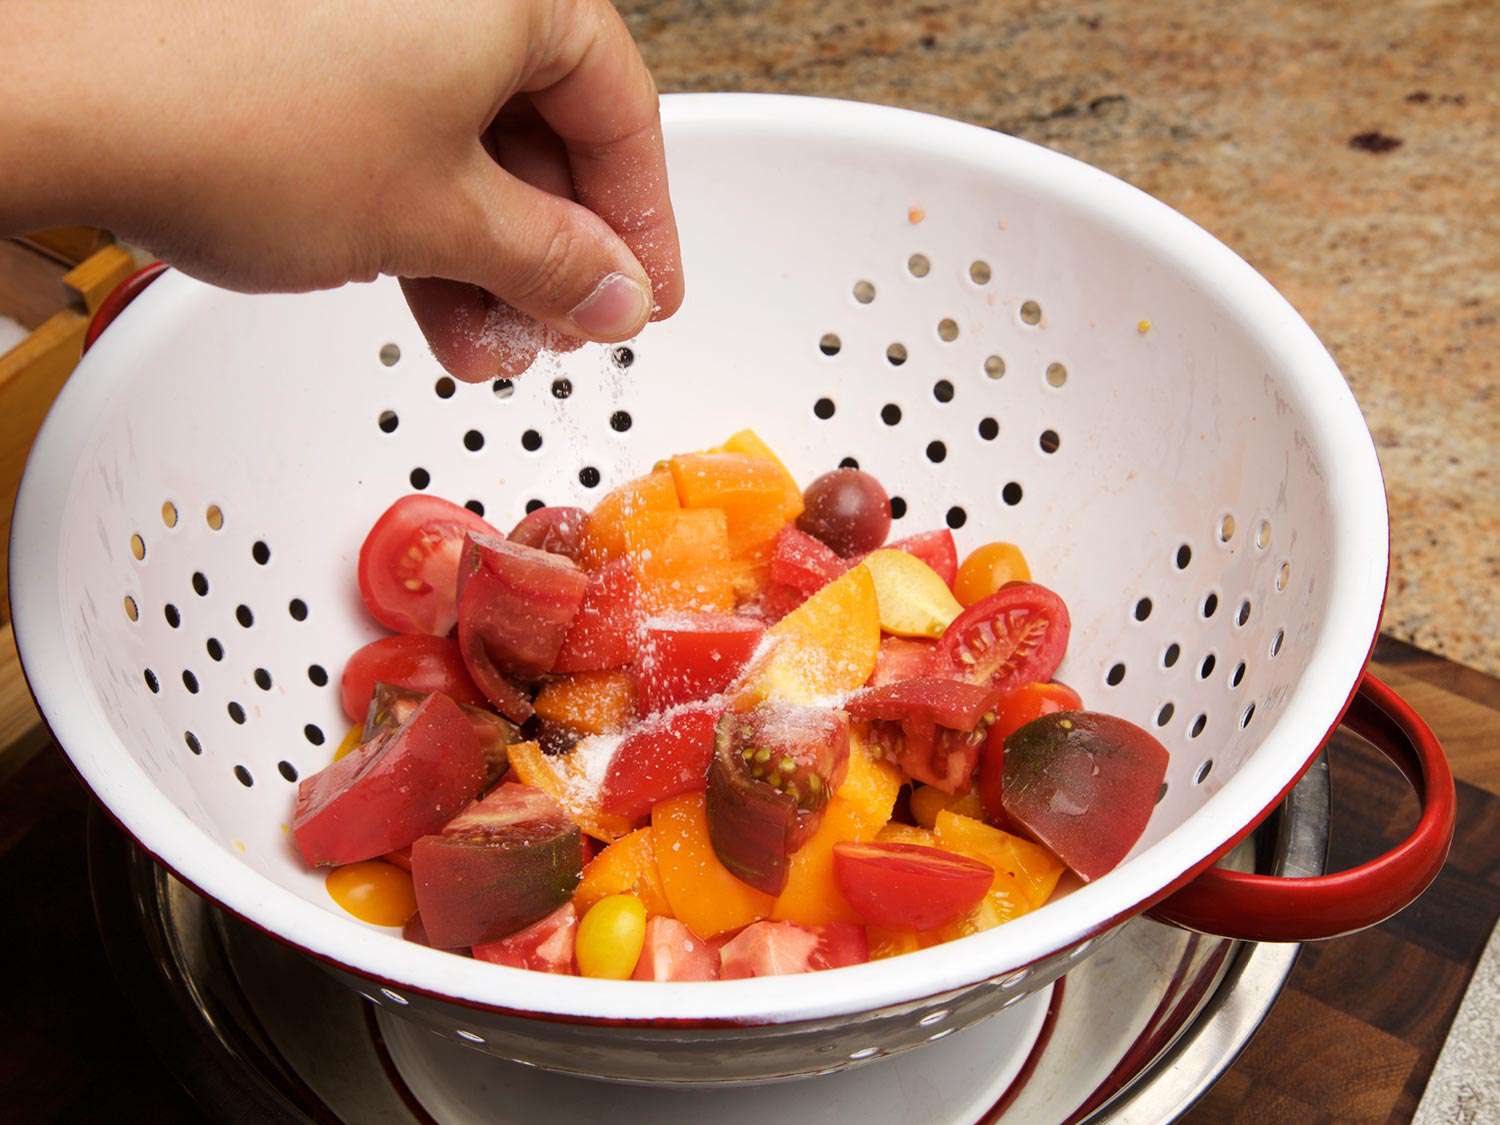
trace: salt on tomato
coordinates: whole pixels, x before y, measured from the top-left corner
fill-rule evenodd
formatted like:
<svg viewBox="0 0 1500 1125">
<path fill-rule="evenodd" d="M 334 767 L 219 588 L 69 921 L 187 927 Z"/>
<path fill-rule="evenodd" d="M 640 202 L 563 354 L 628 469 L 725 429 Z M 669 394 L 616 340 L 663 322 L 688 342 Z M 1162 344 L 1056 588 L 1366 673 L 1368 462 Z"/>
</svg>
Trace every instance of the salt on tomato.
<svg viewBox="0 0 1500 1125">
<path fill-rule="evenodd" d="M 457 622 L 457 588 L 459 563 L 466 534 L 471 531 L 498 537 L 500 532 L 470 510 L 434 496 L 414 494 L 399 499 L 376 521 L 361 546 L 358 563 L 358 582 L 363 603 L 376 621 L 395 632 L 446 636 Z"/>
<path fill-rule="evenodd" d="M 628 733 L 612 756 L 601 787 L 601 807 L 604 812 L 634 820 L 646 815 L 657 802 L 688 792 L 704 790 L 714 744 L 714 731 L 720 708 L 701 706 L 682 709 L 644 722 Z"/>
<path fill-rule="evenodd" d="M 346 662 L 340 684 L 341 701 L 346 716 L 353 722 L 365 722 L 377 683 L 424 694 L 440 691 L 459 704 L 482 705 L 486 700 L 470 677 L 456 642 L 448 638 L 421 634 L 382 637 L 357 650 Z"/>
<path fill-rule="evenodd" d="M 661 711 L 680 704 L 702 700 L 727 689 L 756 650 L 764 631 L 764 623 L 749 617 L 712 613 L 673 613 L 646 620 L 637 671 L 637 704 L 643 714 Z"/>
<path fill-rule="evenodd" d="M 974 907 L 991 887 L 993 869 L 979 861 L 937 848 L 913 844 L 850 841 L 834 844 L 834 876 L 844 897 L 866 923 L 891 929 L 931 930 L 957 920 Z"/>
<path fill-rule="evenodd" d="M 697 937 L 681 922 L 671 917 L 653 916 L 646 921 L 644 945 L 633 974 L 633 979 L 651 981 L 691 981 L 719 979 L 720 955 L 707 941 Z"/>
<path fill-rule="evenodd" d="M 551 553 L 563 555 L 581 564 L 588 523 L 588 514 L 582 508 L 545 506 L 530 512 L 521 519 L 507 537 L 510 541 Z"/>
<path fill-rule="evenodd" d="M 553 667 L 554 671 L 564 673 L 609 670 L 622 667 L 632 661 L 638 625 L 638 587 L 629 558 L 613 559 L 589 574 L 580 606 L 564 639 Z"/>
<path fill-rule="evenodd" d="M 786 525 L 777 535 L 772 548 L 769 573 L 772 582 L 789 587 L 804 595 L 813 594 L 849 569 L 850 561 L 842 558 L 831 548 L 821 541 L 791 525 Z"/>
<path fill-rule="evenodd" d="M 960 679 L 1006 692 L 1026 683 L 1049 680 L 1062 660 L 1067 643 L 1071 621 L 1062 599 L 1045 587 L 1032 583 L 1013 583 L 972 605 L 950 624 L 938 642 L 938 655 Z"/>
<path fill-rule="evenodd" d="M 1082 701 L 1078 694 L 1064 684 L 1050 682 L 1028 684 L 1002 695 L 994 706 L 995 718 L 989 729 L 982 755 L 977 788 L 987 820 L 1004 828 L 1008 821 L 1003 806 L 1004 742 L 1011 734 L 1034 719 L 1060 711 L 1082 710 Z"/>
<path fill-rule="evenodd" d="M 1168 751 L 1147 731 L 1117 716 L 1078 711 L 1045 714 L 1012 733 L 1006 741 L 1003 780 L 1003 807 L 1010 819 L 1034 839 L 1046 846 L 1085 881 L 1092 881 L 1115 867 L 1140 838 L 1151 816 L 1169 760 Z"/>
<path fill-rule="evenodd" d="M 880 687 L 907 680 L 929 676 L 932 665 L 935 641 L 900 637 L 886 637 L 881 641 L 870 683 L 870 687 Z"/>
</svg>

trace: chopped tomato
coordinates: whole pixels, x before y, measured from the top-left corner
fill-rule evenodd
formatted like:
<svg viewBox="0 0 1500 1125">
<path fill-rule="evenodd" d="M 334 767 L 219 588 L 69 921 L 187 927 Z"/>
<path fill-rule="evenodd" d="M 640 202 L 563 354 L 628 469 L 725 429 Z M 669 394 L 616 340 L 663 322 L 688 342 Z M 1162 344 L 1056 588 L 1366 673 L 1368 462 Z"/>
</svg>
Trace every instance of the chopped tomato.
<svg viewBox="0 0 1500 1125">
<path fill-rule="evenodd" d="M 775 900 L 740 881 L 718 861 L 710 841 L 703 794 L 687 793 L 656 804 L 652 810 L 653 845 L 664 890 L 674 916 L 688 926 L 698 938 L 708 939 L 768 916 Z"/>
<path fill-rule="evenodd" d="M 879 614 L 873 581 L 867 569 L 856 567 L 822 589 L 768 630 L 766 635 L 776 643 L 751 672 L 745 694 L 749 702 L 769 698 L 791 703 L 810 703 L 857 688 L 867 680 L 873 669 L 880 638 Z"/>
<path fill-rule="evenodd" d="M 1082 699 L 1071 689 L 1059 682 L 1027 684 L 1002 695 L 995 706 L 996 718 L 989 730 L 983 751 L 977 788 L 983 803 L 985 816 L 993 823 L 1005 827 L 1008 823 L 1002 800 L 1005 739 L 1025 724 L 1045 714 L 1082 709 Z"/>
<path fill-rule="evenodd" d="M 403 927 L 402 934 L 402 939 L 426 946 L 430 946 L 424 927 L 421 921 L 420 913 L 415 913 L 407 921 Z"/>
<path fill-rule="evenodd" d="M 376 522 L 362 544 L 358 564 L 358 579 L 361 596 L 371 615 L 382 625 L 399 633 L 448 634 L 457 620 L 457 589 L 459 562 L 465 535 L 470 531 L 498 537 L 499 533 L 481 518 L 465 508 L 433 496 L 414 494 L 394 502 Z"/>
<path fill-rule="evenodd" d="M 748 615 L 752 614 L 768 625 L 774 625 L 806 601 L 808 596 L 791 587 L 773 581 L 758 599 L 748 606 L 742 608 L 742 612 Z"/>
<path fill-rule="evenodd" d="M 733 607 L 734 594 L 726 516 L 717 509 L 646 511 L 637 514 L 626 529 L 626 546 L 640 590 L 640 604 L 646 613 L 659 613 L 677 610 L 726 611 Z"/>
<path fill-rule="evenodd" d="M 630 677 L 621 672 L 581 672 L 547 682 L 540 690 L 534 701 L 535 713 L 543 720 L 564 725 L 583 734 L 601 734 L 618 732 L 628 725 L 634 711 L 635 689 Z"/>
<path fill-rule="evenodd" d="M 1011 582 L 1028 582 L 1032 579 L 1029 567 L 1019 548 L 1007 542 L 992 542 L 976 548 L 964 561 L 953 582 L 954 591 L 960 603 L 967 607 L 997 592 Z"/>
<path fill-rule="evenodd" d="M 412 878 L 430 944 L 440 949 L 473 946 L 499 939 L 537 921 L 570 899 L 580 879 L 582 856 L 580 830 L 549 795 L 529 786 L 508 782 L 455 817 L 437 834 L 421 836 L 412 847 Z"/>
<path fill-rule="evenodd" d="M 1018 729 L 1006 741 L 1003 780 L 1003 807 L 1010 819 L 1055 853 L 1086 882 L 1097 878 L 1116 867 L 1142 835 L 1153 811 L 1169 759 L 1168 751 L 1149 733 L 1124 719 L 1104 714 L 1076 711 L 1047 714 Z"/>
<path fill-rule="evenodd" d="M 777 467 L 781 476 L 785 509 L 796 507 L 799 511 L 802 500 L 802 490 L 784 464 L 769 446 L 751 429 L 745 429 L 732 434 L 720 447 L 707 451 L 734 453 L 769 462 Z"/>
<path fill-rule="evenodd" d="M 725 690 L 737 677 L 760 641 L 765 626 L 752 618 L 724 614 L 676 613 L 649 619 L 645 624 L 637 671 L 638 702 L 642 713 L 661 711 L 677 705 L 706 699 Z"/>
<path fill-rule="evenodd" d="M 951 852 L 913 844 L 842 842 L 834 846 L 834 875 L 844 896 L 866 923 L 887 928 L 926 931 L 953 922 L 973 908 L 990 888 L 994 873 L 987 865 Z"/>
<path fill-rule="evenodd" d="M 389 729 L 322 770 L 300 780 L 290 831 L 304 861 L 309 865 L 356 863 L 404 848 L 426 833 L 436 831 L 479 791 L 485 764 L 469 721 L 455 703 L 440 693 L 431 694 L 400 727 Z"/>
<path fill-rule="evenodd" d="M 647 919 L 644 945 L 632 979 L 650 981 L 699 981 L 719 979 L 720 954 L 709 942 L 697 937 L 680 921 L 672 917 L 654 916 Z"/>
<path fill-rule="evenodd" d="M 824 543 L 794 526 L 789 525 L 782 528 L 775 538 L 770 561 L 770 577 L 773 582 L 781 584 L 806 595 L 814 593 L 847 571 L 851 561 L 841 557 Z"/>
<path fill-rule="evenodd" d="M 508 767 L 508 746 L 519 740 L 519 732 L 514 724 L 483 708 L 461 703 L 460 708 L 469 721 L 485 761 L 485 773 L 482 789 L 486 791 L 498 782 Z M 377 683 L 359 741 L 369 741 L 384 729 L 398 726 L 410 716 L 426 697 L 425 693 L 394 687 L 385 683 Z"/>
<path fill-rule="evenodd" d="M 980 795 L 973 790 L 955 795 L 931 785 L 919 784 L 911 791 L 910 804 L 912 815 L 918 825 L 928 829 L 932 828 L 939 813 L 945 810 L 950 810 L 963 815 L 983 819 L 984 809 Z"/>
<path fill-rule="evenodd" d="M 669 915 L 672 909 L 666 899 L 654 851 L 652 829 L 647 827 L 633 831 L 606 847 L 586 865 L 582 879 L 573 899 L 575 906 L 582 912 L 609 895 L 628 893 L 640 898 L 650 915 Z"/>
<path fill-rule="evenodd" d="M 550 553 L 559 554 L 581 564 L 583 557 L 583 545 L 589 520 L 588 513 L 577 507 L 547 507 L 532 510 L 520 520 L 507 538 L 512 542 Z"/>
<path fill-rule="evenodd" d="M 849 697 L 846 708 L 852 718 L 933 723 L 953 730 L 968 731 L 973 729 L 995 705 L 1000 693 L 985 686 L 937 676 L 905 680 L 878 687 L 866 688 Z"/>
<path fill-rule="evenodd" d="M 901 681 L 924 678 L 932 674 L 935 645 L 931 640 L 896 637 L 885 637 L 880 643 L 875 666 L 870 682 L 870 687 L 881 687 Z"/>
<path fill-rule="evenodd" d="M 682 507 L 689 509 L 715 509 L 723 511 L 726 517 L 730 555 L 765 557 L 779 530 L 790 520 L 795 520 L 802 510 L 801 498 L 789 505 L 785 493 L 783 472 L 778 465 L 766 460 L 728 452 L 684 454 L 671 458 L 669 465 Z"/>
<path fill-rule="evenodd" d="M 492 942 L 476 944 L 472 948 L 472 954 L 476 959 L 496 964 L 556 974 L 571 975 L 574 971 L 574 953 L 578 922 L 577 912 L 571 903 L 566 903 L 538 921 L 516 932 Z"/>
<path fill-rule="evenodd" d="M 670 472 L 661 470 L 622 484 L 604 496 L 592 511 L 585 537 L 582 562 L 591 570 L 600 568 L 607 561 L 625 556 L 627 549 L 627 536 L 638 519 L 647 513 L 677 510 L 680 506 L 675 484 Z"/>
<path fill-rule="evenodd" d="M 515 744 L 509 748 L 511 774 L 521 783 L 540 789 L 559 802 L 567 813 L 589 836 L 606 841 L 614 841 L 630 833 L 635 828 L 631 820 L 603 812 L 599 807 L 598 796 L 588 782 L 583 764 L 577 752 L 550 754 L 544 752 L 538 742 L 530 741 Z"/>
<path fill-rule="evenodd" d="M 411 868 L 410 846 L 408 846 L 383 855 L 382 859 L 386 862 L 409 872 Z"/>
<path fill-rule="evenodd" d="M 701 791 L 705 786 L 709 763 L 713 753 L 714 731 L 719 709 L 706 705 L 678 710 L 643 722 L 626 735 L 610 761 L 602 786 L 600 800 L 602 811 L 634 821 L 646 815 L 656 803 L 683 793 Z"/>
<path fill-rule="evenodd" d="M 900 550 L 882 549 L 869 553 L 860 565 L 870 572 L 875 585 L 881 629 L 886 633 L 900 636 L 938 638 L 962 610 L 943 579 L 920 558 Z"/>
<path fill-rule="evenodd" d="M 903 551 L 922 560 L 951 588 L 954 582 L 958 567 L 956 545 L 950 530 L 940 529 L 915 535 L 887 544 L 886 549 Z"/>
<path fill-rule="evenodd" d="M 935 822 L 933 836 L 939 846 L 985 863 L 995 872 L 996 882 L 991 889 L 1020 890 L 1028 909 L 1038 908 L 1050 898 L 1064 869 L 1062 861 L 1048 849 L 1032 841 L 983 823 L 978 819 L 949 809 L 939 813 Z"/>
<path fill-rule="evenodd" d="M 753 923 L 724 945 L 720 951 L 721 966 L 720 977 L 725 980 L 799 973 L 862 963 L 870 958 L 864 927 L 847 923 L 834 923 L 824 926 L 809 927 L 783 921 Z"/>
<path fill-rule="evenodd" d="M 560 673 L 609 670 L 623 667 L 633 660 L 638 620 L 637 610 L 638 588 L 629 560 L 621 558 L 610 561 L 589 575 L 580 606 L 564 639 L 553 668 Z"/>
<path fill-rule="evenodd" d="M 414 634 L 383 637 L 360 648 L 346 662 L 340 684 L 341 700 L 345 714 L 353 722 L 365 722 L 377 682 L 425 694 L 438 691 L 463 704 L 482 704 L 487 702 L 467 672 L 458 644 L 447 637 Z"/>
<path fill-rule="evenodd" d="M 973 604 L 948 627 L 939 642 L 938 652 L 956 674 L 969 682 L 989 686 L 1004 693 L 1025 683 L 1049 680 L 1064 656 L 1070 625 L 1067 609 L 1058 595 L 1038 584 L 1020 583 L 1009 586 Z"/>
</svg>

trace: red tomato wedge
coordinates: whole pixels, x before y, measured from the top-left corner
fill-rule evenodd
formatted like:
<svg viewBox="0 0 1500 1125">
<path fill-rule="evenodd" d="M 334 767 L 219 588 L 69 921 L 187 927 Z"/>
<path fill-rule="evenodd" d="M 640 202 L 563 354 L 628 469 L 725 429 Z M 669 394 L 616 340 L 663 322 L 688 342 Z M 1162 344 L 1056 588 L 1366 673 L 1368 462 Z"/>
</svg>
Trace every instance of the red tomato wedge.
<svg viewBox="0 0 1500 1125">
<path fill-rule="evenodd" d="M 710 943 L 695 936 L 689 928 L 674 917 L 653 916 L 647 919 L 644 944 L 632 979 L 648 981 L 694 981 L 715 980 L 719 978 L 720 954 Z"/>
<path fill-rule="evenodd" d="M 726 980 L 807 972 L 861 963 L 868 961 L 868 943 L 864 928 L 850 923 L 833 923 L 823 926 L 807 927 L 791 922 L 759 921 L 748 926 L 722 947 L 720 977 Z"/>
<path fill-rule="evenodd" d="M 880 687 L 906 680 L 924 678 L 932 674 L 936 644 L 931 640 L 889 636 L 881 640 L 869 687 Z"/>
<path fill-rule="evenodd" d="M 1003 807 L 1004 742 L 1016 730 L 1040 716 L 1057 712 L 1082 710 L 1082 701 L 1078 694 L 1062 683 L 1028 684 L 1002 695 L 995 707 L 996 718 L 989 729 L 983 751 L 977 787 L 988 821 L 1004 828 L 1009 822 Z"/>
<path fill-rule="evenodd" d="M 340 684 L 341 700 L 345 714 L 352 722 L 363 722 L 367 715 L 377 682 L 424 694 L 441 692 L 460 704 L 484 704 L 486 700 L 469 675 L 457 643 L 446 637 L 413 634 L 383 637 L 360 648 L 346 662 Z"/>
<path fill-rule="evenodd" d="M 770 580 L 795 590 L 804 595 L 810 595 L 844 573 L 854 561 L 842 558 L 823 542 L 789 524 L 777 534 L 772 550 L 770 566 Z"/>
<path fill-rule="evenodd" d="M 382 625 L 397 632 L 447 636 L 458 618 L 456 605 L 459 562 L 466 534 L 471 531 L 496 537 L 500 533 L 470 510 L 433 496 L 414 494 L 396 501 L 376 522 L 361 546 L 358 563 L 358 579 L 361 596 L 368 611 Z"/>
<path fill-rule="evenodd" d="M 735 680 L 761 640 L 765 626 L 760 620 L 727 614 L 683 612 L 654 617 L 646 621 L 637 670 L 637 703 L 642 714 L 660 711 L 685 703 L 699 701 L 724 691 Z"/>
<path fill-rule="evenodd" d="M 938 654 L 961 679 L 1007 692 L 1026 683 L 1049 680 L 1062 660 L 1067 644 L 1070 626 L 1069 614 L 1062 600 L 1048 588 L 1032 583 L 1014 583 L 975 603 L 951 623 L 938 641 Z"/>
<path fill-rule="evenodd" d="M 638 629 L 638 586 L 629 558 L 619 558 L 609 562 L 588 576 L 582 601 L 559 651 L 553 670 L 562 673 L 613 670 L 633 661 Z"/>
<path fill-rule="evenodd" d="M 436 831 L 478 792 L 484 775 L 484 760 L 469 720 L 455 703 L 442 694 L 432 694 L 398 727 L 388 729 L 322 770 L 301 780 L 291 823 L 292 837 L 307 865 L 342 865 L 369 859 L 402 849 L 427 833 Z"/>
<path fill-rule="evenodd" d="M 601 811 L 635 820 L 648 814 L 655 803 L 680 794 L 703 789 L 714 746 L 714 730 L 720 708 L 706 706 L 686 708 L 643 722 L 624 737 L 611 759 L 601 789 Z"/>
<path fill-rule="evenodd" d="M 405 940 L 426 946 L 431 946 L 427 939 L 425 929 L 421 921 L 420 913 L 414 914 L 403 926 L 402 935 Z"/>
<path fill-rule="evenodd" d="M 994 706 L 1001 693 L 987 686 L 936 676 L 928 676 L 860 690 L 849 697 L 845 707 L 851 718 L 928 723 L 959 731 L 971 731 Z"/>
<path fill-rule="evenodd" d="M 582 875 L 581 831 L 550 796 L 529 786 L 508 782 L 468 807 L 444 826 L 440 834 L 424 835 L 411 848 L 411 872 L 418 905 L 430 944 L 438 948 L 460 948 L 495 941 L 537 921 L 569 900 Z"/>
<path fill-rule="evenodd" d="M 578 918 L 574 906 L 569 902 L 533 924 L 496 941 L 473 946 L 471 952 L 476 959 L 511 967 L 565 975 L 573 975 L 574 955 Z"/>
<path fill-rule="evenodd" d="M 896 761 L 912 778 L 954 794 L 968 789 L 984 738 L 983 722 L 1001 693 L 989 687 L 941 677 L 930 676 L 863 689 L 850 697 L 845 707 L 852 717 L 867 721 L 866 740 L 883 755 Z"/>
<path fill-rule="evenodd" d="M 951 589 L 955 581 L 958 568 L 957 548 L 950 530 L 940 529 L 915 535 L 887 544 L 888 549 L 900 550 L 919 558 L 938 574 Z"/>
<path fill-rule="evenodd" d="M 957 920 L 979 903 L 989 889 L 995 873 L 987 864 L 943 850 L 914 844 L 841 842 L 834 845 L 834 876 L 844 897 L 866 923 L 891 929 L 927 931 Z"/>
<path fill-rule="evenodd" d="M 1012 821 L 1050 850 L 1087 882 L 1113 869 L 1140 838 L 1151 816 L 1168 763 L 1168 752 L 1150 733 L 1119 717 L 1082 711 L 1064 711 L 1045 715 L 1021 727 L 1006 739 L 1003 778 L 1003 808 Z"/>
<path fill-rule="evenodd" d="M 588 512 L 576 507 L 549 507 L 538 508 L 522 518 L 508 536 L 509 541 L 550 553 L 561 555 L 581 564 L 584 543 L 588 526 Z"/>
</svg>

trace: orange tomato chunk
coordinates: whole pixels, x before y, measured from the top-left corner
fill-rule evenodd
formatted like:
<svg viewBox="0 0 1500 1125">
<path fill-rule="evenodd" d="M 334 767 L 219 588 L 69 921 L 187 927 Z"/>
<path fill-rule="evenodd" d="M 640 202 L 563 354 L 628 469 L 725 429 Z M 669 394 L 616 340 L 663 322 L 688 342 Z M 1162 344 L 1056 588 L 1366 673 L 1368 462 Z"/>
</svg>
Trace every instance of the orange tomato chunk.
<svg viewBox="0 0 1500 1125">
<path fill-rule="evenodd" d="M 747 679 L 746 703 L 768 698 L 793 703 L 811 704 L 825 697 L 849 692 L 863 685 L 873 671 L 881 634 L 874 583 L 868 570 L 859 566 L 828 584 L 766 632 L 774 643 L 763 660 Z"/>
<path fill-rule="evenodd" d="M 586 834 L 611 843 L 628 834 L 636 827 L 631 821 L 623 817 L 602 812 L 598 807 L 598 796 L 579 783 L 583 770 L 572 754 L 550 757 L 542 752 L 538 743 L 533 741 L 514 744 L 508 748 L 510 768 L 520 782 L 539 789 L 553 797 Z"/>
<path fill-rule="evenodd" d="M 695 453 L 674 456 L 669 463 L 680 502 L 685 509 L 717 509 L 725 512 L 730 554 L 736 557 L 768 558 L 772 540 L 787 522 L 796 518 L 802 507 L 800 494 L 794 507 L 787 503 L 783 471 L 773 462 L 733 453 Z"/>
<path fill-rule="evenodd" d="M 781 460 L 753 429 L 744 429 L 733 434 L 719 447 L 708 452 L 723 452 L 739 454 L 755 459 L 767 461 L 775 465 L 780 473 L 786 510 L 796 510 L 789 518 L 794 519 L 802 512 L 802 489 Z"/>
<path fill-rule="evenodd" d="M 1026 909 L 1036 909 L 1045 903 L 1054 891 L 1065 866 L 1051 851 L 1041 845 L 991 826 L 971 817 L 944 810 L 937 814 L 934 826 L 938 846 L 974 858 L 991 866 L 996 872 L 995 891 L 1013 884 L 1026 904 Z"/>
<path fill-rule="evenodd" d="M 664 889 L 653 846 L 653 830 L 648 826 L 630 833 L 604 849 L 584 868 L 581 882 L 573 897 L 574 906 L 581 915 L 603 898 L 622 893 L 633 894 L 641 900 L 649 914 L 655 916 L 672 916 L 672 911 Z"/>
<path fill-rule="evenodd" d="M 625 532 L 626 546 L 640 590 L 640 605 L 647 614 L 681 610 L 714 612 L 732 609 L 734 601 L 726 516 L 718 509 L 648 511 L 635 516 Z"/>
<path fill-rule="evenodd" d="M 592 571 L 610 559 L 623 556 L 627 549 L 627 533 L 638 517 L 648 512 L 670 511 L 679 508 L 676 487 L 669 471 L 656 471 L 621 485 L 606 494 L 591 512 L 583 548 L 583 564 Z"/>
<path fill-rule="evenodd" d="M 709 838 L 704 794 L 689 793 L 658 803 L 652 810 L 653 845 L 665 895 L 674 916 L 688 926 L 703 941 L 766 917 L 776 901 L 739 880 L 719 862 Z"/>
<path fill-rule="evenodd" d="M 1031 581 L 1029 565 L 1019 548 L 1008 542 L 992 542 L 978 547 L 965 558 L 956 575 L 953 591 L 959 603 L 964 607 L 968 607 L 996 592 L 1009 581 Z"/>
<path fill-rule="evenodd" d="M 585 734 L 611 733 L 622 729 L 632 717 L 634 706 L 634 685 L 629 676 L 621 672 L 583 672 L 564 676 L 543 686 L 534 700 L 535 711 L 542 719 L 566 725 Z"/>
</svg>

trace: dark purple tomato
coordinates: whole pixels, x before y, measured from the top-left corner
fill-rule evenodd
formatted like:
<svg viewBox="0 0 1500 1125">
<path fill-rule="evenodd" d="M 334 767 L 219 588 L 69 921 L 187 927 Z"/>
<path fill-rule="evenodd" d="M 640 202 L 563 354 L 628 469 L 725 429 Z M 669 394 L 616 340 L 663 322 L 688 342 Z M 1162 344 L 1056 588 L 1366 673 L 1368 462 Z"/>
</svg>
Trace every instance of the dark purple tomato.
<svg viewBox="0 0 1500 1125">
<path fill-rule="evenodd" d="M 809 485 L 803 494 L 804 510 L 797 520 L 797 528 L 826 544 L 841 556 L 848 557 L 871 551 L 883 545 L 890 531 L 891 513 L 889 497 L 880 482 L 870 474 L 856 469 L 838 469 L 820 476 Z"/>
<path fill-rule="evenodd" d="M 581 550 L 588 524 L 589 514 L 579 507 L 548 507 L 537 508 L 525 516 L 512 530 L 507 538 L 511 541 L 546 552 L 565 556 L 577 562 L 581 560 Z"/>
</svg>

